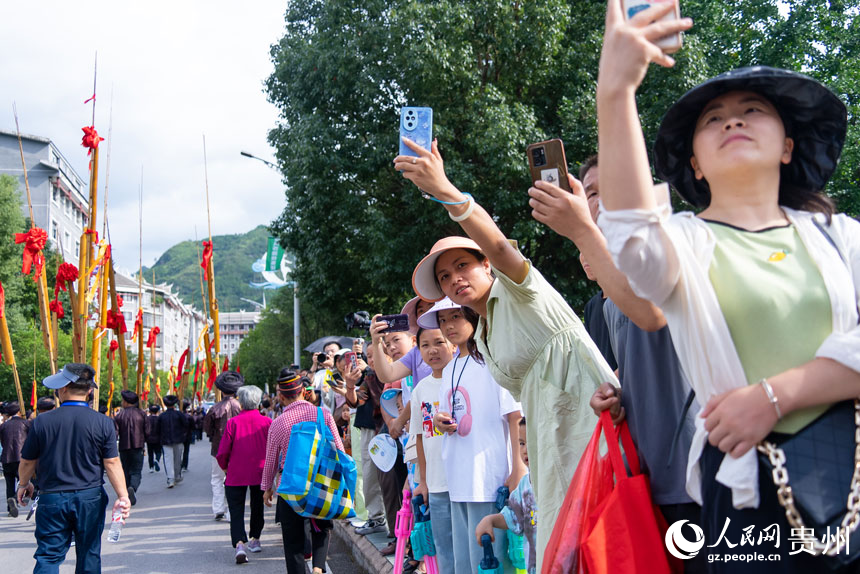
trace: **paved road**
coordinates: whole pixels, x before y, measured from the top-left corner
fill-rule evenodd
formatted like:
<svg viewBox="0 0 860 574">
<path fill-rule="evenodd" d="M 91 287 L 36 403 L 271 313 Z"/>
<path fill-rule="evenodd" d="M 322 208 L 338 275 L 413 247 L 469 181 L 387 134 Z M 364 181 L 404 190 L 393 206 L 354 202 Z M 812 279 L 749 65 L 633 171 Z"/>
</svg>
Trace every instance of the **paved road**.
<svg viewBox="0 0 860 574">
<path fill-rule="evenodd" d="M 214 522 L 211 505 L 209 442 L 205 440 L 192 445 L 188 472 L 183 483 L 168 491 L 164 473 L 149 474 L 145 464 L 137 503 L 118 543 L 113 544 L 106 542 L 107 528 L 102 541 L 102 564 L 104 573 L 189 574 L 208 574 L 228 568 L 241 568 L 234 563 L 234 551 L 230 544 L 229 522 Z M 16 519 L 9 518 L 4 511 L 0 517 L 0 571 L 4 574 L 26 574 L 33 571 L 35 545 L 33 520 L 24 521 L 25 511 Z M 249 555 L 250 565 L 240 567 L 256 574 L 282 573 L 286 571 L 284 562 L 280 527 L 274 523 L 274 509 L 266 508 L 266 524 L 261 538 L 263 552 Z M 358 574 L 363 571 L 353 564 L 350 553 L 333 539 L 328 571 L 337 574 Z M 60 574 L 74 574 L 75 555 L 72 547 L 60 569 Z M 115 497 L 107 484 L 112 506 Z M 5 483 L 0 479 L 0 492 L 5 492 Z"/>
</svg>

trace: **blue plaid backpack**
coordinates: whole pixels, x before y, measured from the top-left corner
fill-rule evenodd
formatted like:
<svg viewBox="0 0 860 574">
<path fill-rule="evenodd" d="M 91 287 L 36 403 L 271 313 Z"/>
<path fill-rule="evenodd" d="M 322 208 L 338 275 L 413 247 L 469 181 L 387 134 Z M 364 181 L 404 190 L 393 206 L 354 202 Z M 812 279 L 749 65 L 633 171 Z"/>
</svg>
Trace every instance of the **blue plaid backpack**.
<svg viewBox="0 0 860 574">
<path fill-rule="evenodd" d="M 296 513 L 302 516 L 329 520 L 355 517 L 353 494 L 356 488 L 357 472 L 355 461 L 348 455 L 337 450 L 331 432 L 326 425 L 322 409 L 318 408 L 317 422 L 302 422 L 292 426 L 288 450 L 284 458 L 283 472 L 277 492 Z"/>
</svg>

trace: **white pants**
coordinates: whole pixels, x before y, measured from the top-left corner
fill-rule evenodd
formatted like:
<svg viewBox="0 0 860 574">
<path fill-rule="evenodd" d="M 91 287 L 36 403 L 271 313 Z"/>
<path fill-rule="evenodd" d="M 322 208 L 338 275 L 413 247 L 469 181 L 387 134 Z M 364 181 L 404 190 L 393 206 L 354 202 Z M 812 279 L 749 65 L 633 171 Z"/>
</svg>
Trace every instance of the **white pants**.
<svg viewBox="0 0 860 574">
<path fill-rule="evenodd" d="M 225 495 L 224 482 L 226 477 L 224 472 L 219 465 L 215 457 L 211 457 L 211 484 L 213 496 L 212 503 L 212 509 L 214 514 L 226 514 L 228 510 Z"/>
<path fill-rule="evenodd" d="M 182 478 L 181 469 L 181 465 L 184 446 L 183 443 L 175 443 L 177 444 L 163 445 L 163 459 L 165 472 L 169 481 Z"/>
</svg>

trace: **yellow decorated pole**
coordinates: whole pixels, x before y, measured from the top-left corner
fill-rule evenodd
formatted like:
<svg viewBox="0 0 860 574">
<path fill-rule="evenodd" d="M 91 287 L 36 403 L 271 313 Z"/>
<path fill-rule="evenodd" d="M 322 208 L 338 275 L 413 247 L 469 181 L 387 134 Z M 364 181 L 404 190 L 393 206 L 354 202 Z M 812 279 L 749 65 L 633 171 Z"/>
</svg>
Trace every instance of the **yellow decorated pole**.
<svg viewBox="0 0 860 574">
<path fill-rule="evenodd" d="M 3 359 L 8 366 L 10 366 L 13 374 L 14 383 L 19 403 L 19 410 L 22 417 L 26 416 L 25 408 L 19 375 L 16 364 L 7 322 L 5 314 L 5 297 L 2 284 L 0 284 L 0 348 L 2 351 Z"/>
</svg>

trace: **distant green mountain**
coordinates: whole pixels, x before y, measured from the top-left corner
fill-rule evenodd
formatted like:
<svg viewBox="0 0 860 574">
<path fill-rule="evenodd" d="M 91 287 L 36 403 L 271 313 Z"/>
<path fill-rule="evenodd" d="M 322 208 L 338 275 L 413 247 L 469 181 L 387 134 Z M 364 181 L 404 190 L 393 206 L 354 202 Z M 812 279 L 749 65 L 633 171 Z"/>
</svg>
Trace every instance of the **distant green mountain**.
<svg viewBox="0 0 860 574">
<path fill-rule="evenodd" d="M 269 233 L 265 226 L 261 225 L 244 234 L 213 236 L 216 291 L 220 311 L 227 312 L 243 310 L 253 310 L 253 306 L 240 298 L 262 301 L 261 289 L 251 287 L 248 283 L 261 281 L 260 275 L 253 272 L 251 267 L 254 262 L 265 255 Z M 152 267 L 143 269 L 144 276 L 147 281 L 152 281 L 154 269 L 156 283 L 172 283 L 174 292 L 178 294 L 182 301 L 199 309 L 203 309 L 200 288 L 198 245 L 202 254 L 202 238 L 199 244 L 192 241 L 184 241 L 168 249 Z"/>
</svg>

